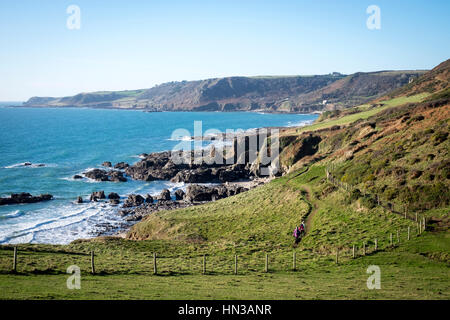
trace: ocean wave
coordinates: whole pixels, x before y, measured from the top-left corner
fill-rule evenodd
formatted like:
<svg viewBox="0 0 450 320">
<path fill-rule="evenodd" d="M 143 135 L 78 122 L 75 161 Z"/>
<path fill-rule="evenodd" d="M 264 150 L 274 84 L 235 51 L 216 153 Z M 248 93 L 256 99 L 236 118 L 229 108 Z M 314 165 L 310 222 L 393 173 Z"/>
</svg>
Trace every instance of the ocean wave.
<svg viewBox="0 0 450 320">
<path fill-rule="evenodd" d="M 302 120 L 304 121 L 296 122 L 288 122 L 287 126 L 290 127 L 301 127 L 305 126 L 310 125 L 315 121 L 313 120 Z"/>
<path fill-rule="evenodd" d="M 68 177 L 65 177 L 59 178 L 60 180 L 71 181 L 71 182 L 76 181 L 80 181 L 88 183 L 97 183 L 101 182 L 96 180 L 85 176 L 85 172 L 86 172 L 99 168 L 90 167 L 85 169 L 84 170 Z M 76 175 L 80 176 L 83 178 L 81 179 L 74 179 L 74 176 Z M 101 170 L 103 170 L 102 168 Z"/>
<path fill-rule="evenodd" d="M 19 217 L 25 214 L 26 213 L 20 210 L 16 210 L 10 213 L 8 213 L 2 216 L 0 216 L 0 218 L 6 219 Z"/>
<path fill-rule="evenodd" d="M 165 140 L 172 141 L 191 141 L 193 140 L 191 136 L 181 136 L 183 137 L 173 138 L 169 138 Z"/>
<path fill-rule="evenodd" d="M 49 211 L 55 212 L 55 208 L 48 208 L 39 211 L 46 211 L 48 217 L 36 222 L 25 221 L 16 225 L 15 231 L 11 233 L 8 229 L 4 230 L 0 230 L 0 243 L 18 243 L 27 242 L 31 243 L 35 242 L 44 243 L 67 243 L 79 238 L 88 237 L 99 224 L 107 222 L 118 223 L 120 219 L 118 215 L 112 214 L 118 209 L 115 209 L 107 203 L 90 203 L 83 205 L 68 205 L 60 207 L 56 212 L 60 214 L 56 219 L 48 215 Z"/>
</svg>

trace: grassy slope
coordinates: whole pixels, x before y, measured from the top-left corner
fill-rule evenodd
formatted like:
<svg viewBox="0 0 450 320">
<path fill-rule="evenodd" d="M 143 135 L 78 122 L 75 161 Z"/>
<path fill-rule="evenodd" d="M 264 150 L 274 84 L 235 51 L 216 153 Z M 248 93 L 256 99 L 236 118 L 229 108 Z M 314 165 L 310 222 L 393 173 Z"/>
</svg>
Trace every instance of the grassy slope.
<svg viewBox="0 0 450 320">
<path fill-rule="evenodd" d="M 379 105 L 373 108 L 368 104 L 349 109 L 346 113 L 356 112 L 336 119 L 335 118 L 328 120 L 319 122 L 312 125 L 303 127 L 296 129 L 296 133 L 301 133 L 307 131 L 312 131 L 326 128 L 331 127 L 337 125 L 346 125 L 356 121 L 360 119 L 366 119 L 377 114 L 378 113 L 389 108 L 402 105 L 406 103 L 420 102 L 430 95 L 426 93 L 415 95 L 408 97 L 405 96 L 387 100 L 381 101 Z"/>
<path fill-rule="evenodd" d="M 348 193 L 329 184 L 325 178 L 325 166 L 330 159 L 326 158 L 307 169 L 302 168 L 259 188 L 206 205 L 155 214 L 133 228 L 130 237 L 148 239 L 140 241 L 104 238 L 93 241 L 78 241 L 66 246 L 20 245 L 18 275 L 10 275 L 12 251 L 10 246 L 0 246 L 0 298 L 40 298 L 101 299 L 105 298 L 196 299 L 383 299 L 450 299 L 449 261 L 450 241 L 448 232 L 428 231 L 418 236 L 415 223 L 380 207 L 368 208 L 359 200 L 355 201 Z M 358 115 L 351 114 L 337 120 L 340 124 L 362 119 L 374 120 L 373 115 L 382 115 L 388 106 L 399 106 L 405 102 L 418 101 L 426 96 L 419 96 L 386 101 L 384 106 L 364 111 Z M 82 289 L 76 292 L 66 289 L 66 268 L 74 263 L 82 269 Z M 382 272 L 382 290 L 368 290 L 366 269 L 371 264 L 379 265 Z M 308 234 L 297 249 L 292 247 L 291 230 L 303 219 L 308 219 Z M 330 141 L 339 138 L 338 133 L 321 142 L 321 152 L 335 152 L 331 157 L 336 160 L 339 155 Z M 425 216 L 448 217 L 449 206 L 421 212 Z M 90 269 L 89 250 L 95 250 L 98 276 L 88 275 Z M 347 173 L 350 164 L 357 164 L 364 156 L 357 155 L 355 159 L 344 160 L 341 173 Z M 152 254 L 157 251 L 159 276 L 153 276 Z M 263 273 L 265 253 L 270 254 L 270 273 Z M 239 255 L 239 275 L 233 275 L 234 254 Z M 307 128 L 311 130 L 338 124 L 331 121 Z M 293 250 L 297 253 L 297 271 L 291 271 Z M 201 275 L 203 254 L 207 257 L 207 275 Z M 379 148 L 389 145 L 388 141 L 398 133 L 379 140 Z M 358 250 L 358 259 L 351 259 L 351 249 L 354 244 Z M 335 251 L 340 248 L 339 265 L 335 264 Z M 363 243 L 367 244 L 367 256 L 361 257 Z M 395 247 L 390 246 L 388 236 L 394 234 Z M 407 227 L 412 229 L 411 240 L 406 240 Z M 379 252 L 374 252 L 374 239 L 378 240 Z M 392 184 L 388 177 L 380 177 L 380 181 Z M 349 180 L 359 187 L 363 186 L 359 180 Z M 345 140 L 347 144 L 357 132 L 353 132 Z M 395 238 L 400 231 L 400 244 Z"/>
</svg>

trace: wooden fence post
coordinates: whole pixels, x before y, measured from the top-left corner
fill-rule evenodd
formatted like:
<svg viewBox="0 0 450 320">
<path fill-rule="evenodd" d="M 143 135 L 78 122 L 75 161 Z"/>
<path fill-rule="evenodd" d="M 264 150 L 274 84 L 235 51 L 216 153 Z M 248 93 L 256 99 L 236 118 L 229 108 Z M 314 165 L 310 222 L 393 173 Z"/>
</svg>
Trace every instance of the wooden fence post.
<svg viewBox="0 0 450 320">
<path fill-rule="evenodd" d="M 154 270 L 153 272 L 156 276 L 157 272 L 157 255 L 155 251 L 153 254 L 153 268 Z"/>
<path fill-rule="evenodd" d="M 408 226 L 407 235 L 407 239 L 410 240 L 410 226 Z"/>
<path fill-rule="evenodd" d="M 378 247 L 378 242 L 376 237 L 375 239 L 375 251 L 377 251 Z"/>
<path fill-rule="evenodd" d="M 268 259 L 268 255 L 266 252 L 265 257 L 265 271 L 267 274 L 268 270 L 268 261 L 269 263 Z"/>
<path fill-rule="evenodd" d="M 235 263 L 234 274 L 237 275 L 238 273 L 238 258 L 236 254 L 235 257 Z"/>
<path fill-rule="evenodd" d="M 17 269 L 17 246 L 14 246 L 13 261 L 13 272 L 16 273 Z"/>
<path fill-rule="evenodd" d="M 418 214 L 416 211 L 415 216 L 415 221 L 418 222 Z"/>
<path fill-rule="evenodd" d="M 203 275 L 206 274 L 206 255 L 203 255 L 203 262 L 202 273 Z"/>
<path fill-rule="evenodd" d="M 423 231 L 427 230 L 426 229 L 426 219 L 427 218 L 423 217 Z"/>
<path fill-rule="evenodd" d="M 366 253 L 366 244 L 367 243 L 363 242 L 363 254 L 365 257 Z"/>
<path fill-rule="evenodd" d="M 335 261 L 337 265 L 339 262 L 339 248 L 337 248 L 336 251 L 336 258 Z"/>
<path fill-rule="evenodd" d="M 94 252 L 92 249 L 91 254 L 91 271 L 94 276 L 95 273 L 95 263 L 94 256 Z"/>
</svg>

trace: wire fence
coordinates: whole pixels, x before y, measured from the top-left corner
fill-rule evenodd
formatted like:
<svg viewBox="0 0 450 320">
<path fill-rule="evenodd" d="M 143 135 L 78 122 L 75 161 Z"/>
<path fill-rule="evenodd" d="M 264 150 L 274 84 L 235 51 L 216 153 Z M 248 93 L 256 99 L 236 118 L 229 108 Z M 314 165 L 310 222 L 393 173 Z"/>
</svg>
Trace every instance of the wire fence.
<svg viewBox="0 0 450 320">
<path fill-rule="evenodd" d="M 416 222 L 417 224 L 422 223 L 426 224 L 426 218 L 421 211 L 420 215 L 418 211 L 411 212 L 410 207 L 411 207 L 408 203 L 404 204 L 394 203 L 382 198 L 379 194 L 375 194 L 369 193 L 364 190 L 359 189 L 353 185 L 343 182 L 339 179 L 333 175 L 330 168 L 326 168 L 326 174 L 327 180 L 336 186 L 350 193 L 356 190 L 360 191 L 363 198 L 370 199 L 374 200 L 377 205 L 395 214 L 401 215 L 406 219 Z M 430 203 L 427 208 L 431 209 L 433 207 Z M 421 221 L 425 219 L 425 222 Z"/>
<path fill-rule="evenodd" d="M 425 224 L 420 223 L 417 228 L 408 227 L 378 238 L 368 239 L 344 246 L 332 247 L 319 251 L 314 251 L 310 249 L 269 252 L 260 251 L 238 255 L 227 254 L 171 255 L 154 252 L 138 252 L 130 251 L 110 253 L 92 251 L 88 252 L 54 252 L 24 249 L 20 251 L 18 246 L 2 246 L 0 258 L 0 273 L 21 274 L 62 274 L 67 272 L 65 268 L 74 265 L 79 266 L 83 273 L 95 275 L 132 274 L 151 275 L 241 275 L 247 275 L 253 273 L 273 273 L 294 272 L 307 268 L 312 262 L 325 265 L 338 264 L 345 264 L 355 259 L 378 252 L 390 250 L 422 234 L 426 228 Z"/>
<path fill-rule="evenodd" d="M 357 243 L 319 250 L 314 250 L 306 248 L 296 250 L 269 252 L 257 251 L 240 255 L 219 254 L 173 255 L 155 252 L 136 252 L 128 250 L 111 253 L 99 252 L 85 252 L 43 251 L 28 249 L 19 250 L 20 246 L 13 246 L 9 245 L 0 247 L 0 273 L 25 274 L 55 274 L 68 272 L 64 268 L 74 265 L 78 265 L 83 272 L 95 275 L 110 274 L 178 275 L 193 275 L 197 274 L 212 275 L 243 275 L 251 273 L 263 273 L 294 272 L 306 267 L 310 262 L 329 264 L 345 264 L 355 259 L 381 251 L 389 250 L 423 233 L 426 229 L 427 219 L 416 214 L 412 216 L 407 210 L 397 211 L 398 205 L 387 201 L 382 201 L 379 196 L 362 192 L 364 197 L 376 197 L 378 205 L 396 214 L 402 214 L 404 218 L 416 222 L 415 228 L 410 226 L 405 229 L 398 229 L 396 233 L 391 233 L 372 239 L 361 240 Z M 356 188 L 337 179 L 327 167 L 326 174 L 328 181 L 348 192 L 353 192 Z M 4 253 L 8 250 L 12 251 L 10 255 Z"/>
</svg>

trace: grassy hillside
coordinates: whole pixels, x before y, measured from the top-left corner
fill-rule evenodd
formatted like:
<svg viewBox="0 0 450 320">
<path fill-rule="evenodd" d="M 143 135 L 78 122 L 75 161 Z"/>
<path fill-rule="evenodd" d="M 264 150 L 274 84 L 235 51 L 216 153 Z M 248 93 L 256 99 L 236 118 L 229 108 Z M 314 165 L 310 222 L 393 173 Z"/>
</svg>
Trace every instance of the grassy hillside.
<svg viewBox="0 0 450 320">
<path fill-rule="evenodd" d="M 450 299 L 450 236 L 449 231 L 450 193 L 449 150 L 450 102 L 447 87 L 438 86 L 436 90 L 381 99 L 346 111 L 324 115 L 317 124 L 303 128 L 290 128 L 282 131 L 280 160 L 285 174 L 265 185 L 237 195 L 206 204 L 170 211 L 161 211 L 148 216 L 130 230 L 126 239 L 110 237 L 76 241 L 68 245 L 20 245 L 17 274 L 12 274 L 12 246 L 0 246 L 0 298 L 26 298 L 198 299 Z M 82 269 L 82 289 L 73 291 L 66 288 L 66 269 L 74 263 Z M 367 267 L 375 264 L 381 268 L 381 290 L 369 290 L 366 285 Z M 293 245 L 292 229 L 306 219 L 307 234 L 297 247 Z M 96 275 L 91 275 L 90 256 L 91 249 L 96 253 Z M 158 275 L 153 275 L 153 256 L 156 252 Z M 234 274 L 236 255 L 238 263 L 238 275 Z M 269 272 L 265 272 L 267 255 Z M 421 223 L 425 217 L 426 229 Z M 294 252 L 296 267 L 293 271 Z"/>
</svg>

